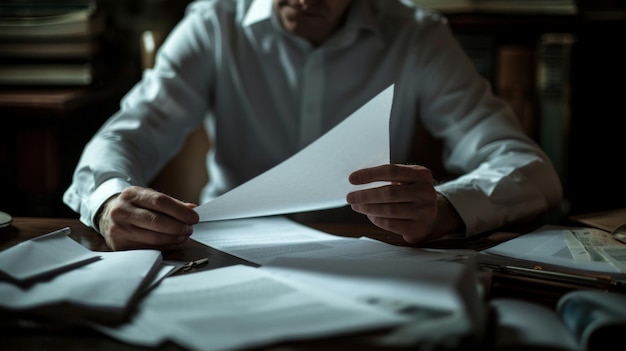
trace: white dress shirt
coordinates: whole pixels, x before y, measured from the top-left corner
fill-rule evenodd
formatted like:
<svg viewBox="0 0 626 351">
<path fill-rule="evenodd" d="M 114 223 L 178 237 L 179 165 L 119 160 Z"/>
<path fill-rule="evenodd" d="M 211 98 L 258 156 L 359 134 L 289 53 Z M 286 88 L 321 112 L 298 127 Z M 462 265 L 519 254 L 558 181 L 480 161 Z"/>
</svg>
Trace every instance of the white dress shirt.
<svg viewBox="0 0 626 351">
<path fill-rule="evenodd" d="M 173 30 L 159 50 L 154 68 L 145 72 L 142 79 L 123 99 L 119 111 L 107 121 L 87 145 L 77 166 L 72 183 L 63 196 L 64 202 L 79 214 L 82 222 L 92 227 L 94 214 L 106 199 L 131 185 L 146 186 L 168 159 L 176 154 L 188 133 L 203 123 L 207 128 L 212 145 L 207 161 L 210 180 L 200 196 L 202 204 L 252 178 L 286 159 L 333 127 L 391 84 L 396 85 L 390 122 L 391 160 L 395 163 L 409 162 L 411 143 L 418 118 L 434 137 L 442 139 L 446 150 L 444 163 L 449 170 L 465 175 L 436 187 L 456 209 L 464 221 L 468 235 L 484 232 L 518 220 L 529 219 L 558 205 L 562 195 L 561 183 L 546 155 L 524 134 L 510 108 L 492 94 L 489 84 L 478 73 L 454 38 L 443 17 L 415 6 L 388 0 L 355 0 L 341 29 L 320 46 L 314 47 L 305 40 L 285 31 L 273 11 L 272 0 L 214 0 L 191 3 L 182 21 Z"/>
</svg>

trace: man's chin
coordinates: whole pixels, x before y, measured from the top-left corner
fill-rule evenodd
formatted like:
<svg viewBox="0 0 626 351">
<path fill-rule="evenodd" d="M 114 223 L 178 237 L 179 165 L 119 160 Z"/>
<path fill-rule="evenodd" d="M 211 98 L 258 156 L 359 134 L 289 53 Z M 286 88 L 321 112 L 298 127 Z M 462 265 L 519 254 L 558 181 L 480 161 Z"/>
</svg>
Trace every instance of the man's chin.
<svg viewBox="0 0 626 351">
<path fill-rule="evenodd" d="M 287 31 L 300 36 L 308 37 L 312 33 L 314 33 L 319 26 L 320 18 L 311 18 L 293 17 L 289 16 L 284 18 L 283 22 L 283 26 Z"/>
</svg>

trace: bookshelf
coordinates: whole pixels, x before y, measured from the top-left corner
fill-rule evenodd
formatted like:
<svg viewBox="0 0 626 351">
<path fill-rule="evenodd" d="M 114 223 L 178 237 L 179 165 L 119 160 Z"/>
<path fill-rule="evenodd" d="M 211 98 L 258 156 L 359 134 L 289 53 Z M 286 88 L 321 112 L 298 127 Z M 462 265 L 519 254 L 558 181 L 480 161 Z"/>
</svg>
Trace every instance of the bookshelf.
<svg viewBox="0 0 626 351">
<path fill-rule="evenodd" d="M 453 30 L 483 76 L 491 82 L 495 92 L 509 101 L 521 118 L 528 134 L 544 148 L 552 159 L 563 182 L 565 201 L 561 210 L 562 220 L 570 215 L 624 207 L 622 199 L 626 197 L 626 186 L 618 172 L 607 169 L 606 159 L 622 150 L 619 120 L 622 114 L 623 85 L 626 80 L 626 56 L 620 43 L 626 30 L 626 3 L 618 0 L 586 0 L 570 1 L 577 9 L 572 13 L 560 12 L 489 10 L 468 6 L 472 3 L 514 3 L 518 1 L 467 0 L 429 1 L 437 6 L 465 3 L 449 11 L 441 11 L 446 15 Z"/>
<path fill-rule="evenodd" d="M 36 1 L 20 2 L 11 2 L 0 4 L 0 86 L 84 86 L 98 83 L 103 77 L 103 70 L 111 71 L 117 63 L 105 57 L 107 46 L 112 45 L 107 14 L 94 0 L 77 0 L 72 2 L 48 3 Z"/>
<path fill-rule="evenodd" d="M 0 140 L 0 178 L 1 184 L 0 209 L 14 216 L 55 217 L 75 216 L 62 202 L 62 193 L 69 184 L 75 166 L 83 146 L 102 123 L 117 109 L 121 97 L 140 76 L 134 66 L 137 62 L 123 44 L 124 28 L 116 24 L 119 2 L 104 0 L 64 0 L 53 2 L 42 0 L 3 1 L 0 5 L 0 122 L 5 135 Z"/>
<path fill-rule="evenodd" d="M 0 17 L 12 17 L 12 23 L 0 23 L 0 122 L 8 135 L 0 139 L 0 180 L 1 184 L 0 209 L 14 216 L 35 217 L 77 217 L 62 201 L 62 195 L 69 184 L 75 167 L 84 146 L 104 121 L 118 109 L 121 98 L 141 76 L 141 65 L 139 51 L 140 34 L 147 29 L 170 29 L 182 17 L 189 0 L 150 0 L 128 1 L 106 0 L 9 0 L 0 3 Z M 17 63 L 21 64 L 23 73 L 54 65 L 46 81 L 40 73 L 28 74 L 17 74 L 14 66 L 2 72 L 3 67 Z M 58 64 L 82 74 L 77 75 L 63 74 Z M 29 29 L 12 27 L 15 22 L 21 22 L 23 27 L 28 23 Z"/>
</svg>

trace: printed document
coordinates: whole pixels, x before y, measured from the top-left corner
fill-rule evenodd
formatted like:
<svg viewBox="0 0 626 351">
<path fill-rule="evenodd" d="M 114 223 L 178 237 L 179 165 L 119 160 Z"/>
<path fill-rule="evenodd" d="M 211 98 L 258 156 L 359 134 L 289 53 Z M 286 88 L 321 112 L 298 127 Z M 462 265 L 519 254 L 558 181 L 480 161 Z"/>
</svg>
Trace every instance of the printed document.
<svg viewBox="0 0 626 351">
<path fill-rule="evenodd" d="M 259 265 L 263 265 L 278 257 L 293 256 L 316 258 L 350 258 L 362 260 L 383 260 L 409 258 L 413 263 L 417 261 L 440 260 L 456 256 L 456 252 L 437 252 L 410 247 L 397 246 L 370 239 L 347 238 L 326 233 L 301 224 L 282 216 L 271 216 L 267 217 L 250 218 L 198 223 L 191 238 L 206 245 L 240 258 Z"/>
<path fill-rule="evenodd" d="M 536 230 L 482 251 L 478 255 L 480 263 L 516 268 L 520 267 L 524 268 L 543 267 L 537 272 L 546 271 L 557 271 L 565 273 L 576 274 L 625 280 L 626 276 L 620 268 L 607 259 L 601 260 L 588 259 L 582 260 L 580 256 L 586 254 L 580 250 L 586 250 L 585 246 L 582 241 L 576 246 L 572 245 L 572 239 L 576 240 L 577 236 L 586 240 L 585 244 L 590 247 L 589 239 L 582 229 L 547 225 Z M 621 243 L 610 247 L 606 247 L 605 251 L 616 248 L 621 250 Z M 596 249 L 603 247 L 599 245 Z M 586 253 L 590 255 L 595 253 Z"/>
<path fill-rule="evenodd" d="M 366 260 L 281 257 L 260 268 L 313 286 L 322 286 L 328 291 L 340 296 L 351 298 L 381 309 L 390 311 L 408 317 L 411 321 L 374 341 L 382 346 L 405 347 L 432 344 L 434 349 L 445 341 L 450 342 L 456 338 L 463 340 L 479 334 L 486 319 L 483 301 L 479 296 L 475 268 L 475 259 L 464 262 L 452 262 L 432 260 L 419 263 L 407 259 L 393 260 Z"/>
<path fill-rule="evenodd" d="M 48 316 L 53 316 L 67 320 L 86 318 L 111 323 L 116 323 L 124 319 L 134 301 L 148 286 L 159 273 L 160 265 L 162 259 L 161 252 L 157 250 L 129 250 L 131 251 L 97 252 L 99 260 L 57 275 L 47 280 L 38 281 L 26 287 L 20 286 L 11 282 L 0 281 L 0 309 L 18 313 L 23 312 L 44 313 Z"/>
<path fill-rule="evenodd" d="M 101 258 L 98 254 L 89 250 L 72 239 L 67 236 L 70 234 L 70 228 L 66 227 L 56 231 L 22 242 L 1 252 L 0 255 L 0 276 L 4 274 L 14 280 L 25 282 L 52 276 L 79 266 L 93 262 Z"/>
<path fill-rule="evenodd" d="M 406 322 L 406 317 L 334 294 L 329 294 L 321 289 L 294 281 L 249 266 L 237 265 L 228 267 L 167 278 L 144 298 L 138 308 L 138 312 L 129 323 L 116 328 L 93 324 L 94 328 L 121 341 L 137 345 L 155 347 L 168 340 L 188 349 L 208 351 L 257 347 L 283 341 L 332 336 L 344 333 L 393 327 Z"/>
</svg>

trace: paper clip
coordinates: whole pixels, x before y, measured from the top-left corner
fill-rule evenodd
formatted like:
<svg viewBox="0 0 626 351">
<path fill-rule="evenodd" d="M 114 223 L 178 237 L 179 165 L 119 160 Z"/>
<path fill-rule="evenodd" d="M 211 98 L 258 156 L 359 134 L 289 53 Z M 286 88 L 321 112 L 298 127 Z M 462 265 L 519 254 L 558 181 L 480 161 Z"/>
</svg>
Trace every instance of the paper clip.
<svg viewBox="0 0 626 351">
<path fill-rule="evenodd" d="M 182 266 L 182 271 L 185 272 L 191 269 L 206 263 L 210 260 L 209 259 L 207 256 L 207 258 L 203 258 L 196 260 L 187 262 L 187 263 Z"/>
</svg>

